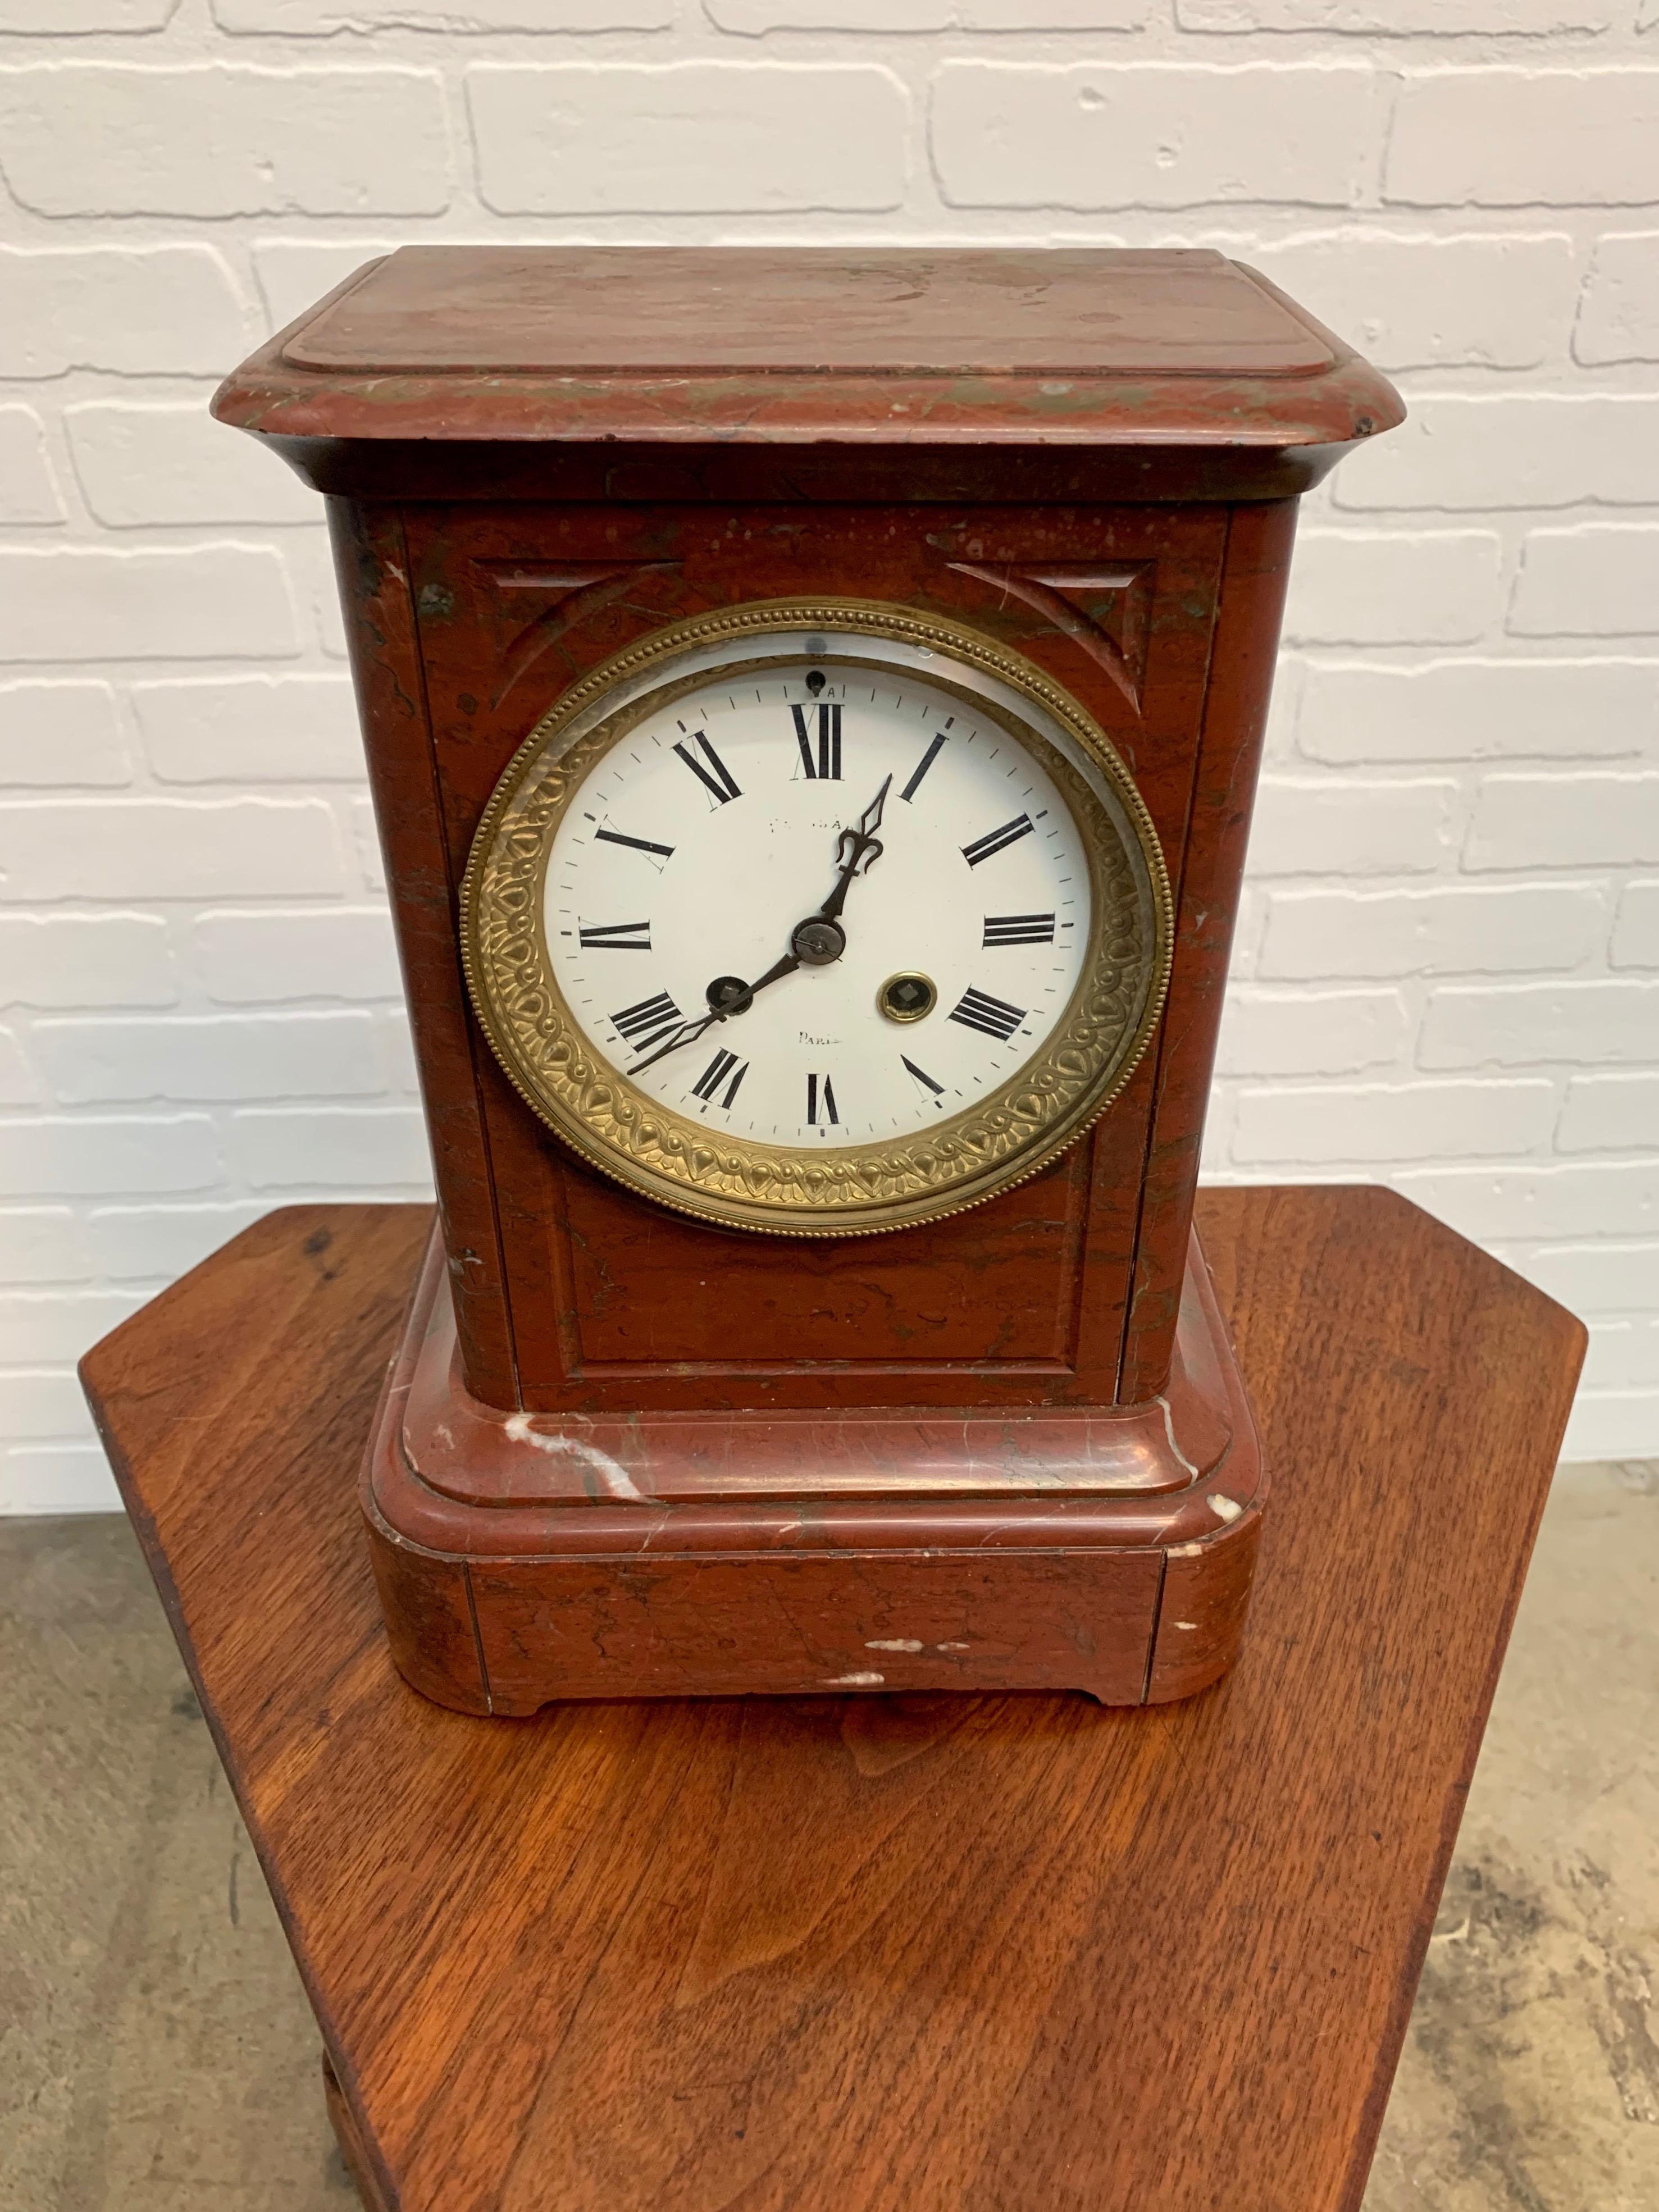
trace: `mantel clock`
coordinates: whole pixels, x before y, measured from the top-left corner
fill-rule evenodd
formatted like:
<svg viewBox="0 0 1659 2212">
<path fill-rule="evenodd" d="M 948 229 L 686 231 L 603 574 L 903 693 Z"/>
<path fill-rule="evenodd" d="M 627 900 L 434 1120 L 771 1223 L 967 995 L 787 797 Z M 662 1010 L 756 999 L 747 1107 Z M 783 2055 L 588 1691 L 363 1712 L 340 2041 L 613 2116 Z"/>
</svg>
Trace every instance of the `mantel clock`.
<svg viewBox="0 0 1659 2212">
<path fill-rule="evenodd" d="M 395 1659 L 417 1688 L 465 1711 L 522 1714 L 556 1697 L 1071 1686 L 1115 1704 L 1181 1697 L 1225 1670 L 1241 1636 L 1266 1489 L 1250 1411 L 1189 1222 L 1200 1140 L 1298 495 L 1402 411 L 1388 384 L 1259 276 L 1212 252 L 465 248 L 406 247 L 358 273 L 234 374 L 214 403 L 326 495 L 435 1165 L 439 1218 L 364 1467 L 363 1506 Z"/>
</svg>

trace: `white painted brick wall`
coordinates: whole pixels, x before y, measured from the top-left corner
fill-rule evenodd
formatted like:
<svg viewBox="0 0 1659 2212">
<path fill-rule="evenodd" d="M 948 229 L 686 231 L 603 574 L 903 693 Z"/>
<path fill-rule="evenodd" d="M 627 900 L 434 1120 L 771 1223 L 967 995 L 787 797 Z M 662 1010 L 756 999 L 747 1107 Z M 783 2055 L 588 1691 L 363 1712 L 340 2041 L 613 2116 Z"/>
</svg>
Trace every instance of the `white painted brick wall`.
<svg viewBox="0 0 1659 2212">
<path fill-rule="evenodd" d="M 112 1492 L 68 1376 L 76 1352 L 154 1289 L 287 1198 L 418 1194 L 425 1154 L 318 505 L 271 459 L 205 418 L 212 381 L 255 341 L 376 252 L 405 240 L 1207 244 L 1257 264 L 1401 379 L 1413 422 L 1346 465 L 1305 515 L 1206 1157 L 1217 1176 L 1389 1179 L 1587 1316 L 1595 1352 L 1570 1442 L 1577 1454 L 1659 1452 L 1659 85 L 1658 15 L 1628 0 L 0 0 L 0 1510 L 108 1504 Z"/>
<path fill-rule="evenodd" d="M 1470 644 L 1490 633 L 1501 605 L 1503 541 L 1490 530 L 1422 532 L 1310 529 L 1299 550 L 1284 623 L 1286 642 L 1362 645 Z"/>
<path fill-rule="evenodd" d="M 1506 629 L 1516 638 L 1652 638 L 1659 593 L 1659 528 L 1644 524 L 1588 522 L 1565 528 L 1542 528 L 1527 532 L 1522 541 Z"/>
<path fill-rule="evenodd" d="M 1587 366 L 1659 360 L 1659 299 L 1650 281 L 1654 258 L 1659 252 L 1659 231 L 1610 235 L 1599 241 L 1583 288 L 1573 337 L 1574 360 Z"/>
</svg>

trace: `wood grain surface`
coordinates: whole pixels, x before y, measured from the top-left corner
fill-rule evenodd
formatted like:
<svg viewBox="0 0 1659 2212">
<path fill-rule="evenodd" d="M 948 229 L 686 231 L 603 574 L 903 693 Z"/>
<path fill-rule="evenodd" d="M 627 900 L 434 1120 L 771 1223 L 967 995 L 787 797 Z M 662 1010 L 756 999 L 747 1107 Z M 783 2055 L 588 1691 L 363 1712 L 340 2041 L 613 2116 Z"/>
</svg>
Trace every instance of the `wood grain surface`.
<svg viewBox="0 0 1659 2212">
<path fill-rule="evenodd" d="M 1388 1193 L 1323 1188 L 1202 1193 L 1197 1212 L 1276 1476 L 1244 1656 L 1221 1686 L 1183 1705 L 1121 1713 L 1052 1694 L 567 1705 L 521 1723 L 470 1719 L 423 1702 L 392 1671 L 357 1526 L 352 1480 L 428 1222 L 419 1208 L 295 1208 L 260 1223 L 95 1348 L 85 1373 L 118 1474 L 295 1948 L 373 2191 L 389 2212 L 1354 2212 L 1583 1349 L 1578 1323 L 1467 1243 Z"/>
</svg>

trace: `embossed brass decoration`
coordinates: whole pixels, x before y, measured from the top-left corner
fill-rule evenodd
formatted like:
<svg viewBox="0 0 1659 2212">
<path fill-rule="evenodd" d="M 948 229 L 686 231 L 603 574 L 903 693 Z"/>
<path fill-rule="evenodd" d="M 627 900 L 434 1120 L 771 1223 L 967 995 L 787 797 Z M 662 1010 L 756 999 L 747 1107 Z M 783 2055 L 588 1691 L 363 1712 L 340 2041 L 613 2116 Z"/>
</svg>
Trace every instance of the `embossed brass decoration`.
<svg viewBox="0 0 1659 2212">
<path fill-rule="evenodd" d="M 966 1209 L 1039 1172 L 1112 1103 L 1144 1052 L 1162 1007 L 1171 956 L 1171 899 L 1156 832 L 1126 768 L 1084 708 L 1032 663 L 963 625 L 871 602 L 829 599 L 755 602 L 677 623 L 614 656 L 572 686 L 534 728 L 501 776 L 481 820 L 461 888 L 461 945 L 477 1018 L 510 1080 L 531 1108 L 592 1166 L 657 1202 L 714 1223 L 785 1236 L 848 1236 L 896 1229 Z M 644 719 L 708 680 L 708 662 L 685 672 L 689 657 L 751 638 L 759 646 L 782 633 L 820 633 L 880 641 L 927 656 L 927 680 L 1002 724 L 1058 783 L 1082 834 L 1091 868 L 1091 921 L 1084 967 L 1063 1016 L 1013 1079 L 952 1119 L 894 1140 L 809 1152 L 737 1139 L 664 1108 L 605 1060 L 576 1024 L 561 992 L 545 942 L 544 881 L 552 842 L 566 810 L 598 762 Z M 812 637 L 812 659 L 835 659 L 827 635 Z M 859 666 L 886 665 L 877 651 L 860 653 Z M 770 663 L 720 663 L 726 674 Z"/>
</svg>

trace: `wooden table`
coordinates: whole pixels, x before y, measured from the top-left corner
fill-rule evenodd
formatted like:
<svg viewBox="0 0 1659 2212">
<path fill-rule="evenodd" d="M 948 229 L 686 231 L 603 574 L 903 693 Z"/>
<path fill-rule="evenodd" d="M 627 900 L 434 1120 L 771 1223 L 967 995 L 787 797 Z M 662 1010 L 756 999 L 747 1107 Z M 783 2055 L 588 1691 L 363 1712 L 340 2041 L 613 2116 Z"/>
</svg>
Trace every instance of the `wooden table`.
<svg viewBox="0 0 1659 2212">
<path fill-rule="evenodd" d="M 1074 1695 L 567 1705 L 529 1721 L 470 1720 L 422 1701 L 388 1664 L 356 1514 L 356 1468 L 428 1218 L 416 1207 L 292 1208 L 253 1227 L 97 1346 L 85 1372 L 125 1493 L 304 1974 L 337 2083 L 330 2100 L 368 2204 L 416 2212 L 1329 2212 L 1358 2205 L 1582 1352 L 1579 1324 L 1473 1247 L 1386 1192 L 1324 1188 L 1207 1192 L 1199 1218 L 1258 1410 L 1274 1483 L 1250 1633 L 1237 1671 L 1213 1692 L 1157 1711 L 1104 1711 Z"/>
</svg>

